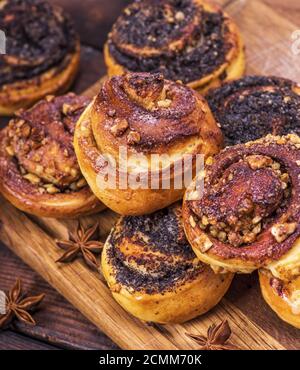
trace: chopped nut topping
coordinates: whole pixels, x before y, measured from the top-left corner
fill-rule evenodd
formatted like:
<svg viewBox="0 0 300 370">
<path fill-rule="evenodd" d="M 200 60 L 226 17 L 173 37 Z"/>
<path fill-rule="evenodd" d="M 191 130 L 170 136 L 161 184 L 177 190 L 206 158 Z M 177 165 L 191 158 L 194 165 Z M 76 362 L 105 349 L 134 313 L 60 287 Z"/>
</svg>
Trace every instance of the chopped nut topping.
<svg viewBox="0 0 300 370">
<path fill-rule="evenodd" d="M 276 143 L 279 145 L 282 145 L 286 143 L 286 139 L 283 137 L 279 137 L 281 138 L 277 139 Z"/>
<path fill-rule="evenodd" d="M 211 156 L 207 158 L 205 164 L 208 165 L 212 165 L 214 160 L 213 161 L 213 156 L 212 158 Z"/>
<path fill-rule="evenodd" d="M 29 173 L 23 176 L 23 177 L 30 182 L 35 185 L 39 184 L 41 180 L 38 176 L 37 176 L 33 174 Z"/>
<path fill-rule="evenodd" d="M 64 103 L 62 107 L 62 111 L 64 115 L 68 115 L 68 114 L 71 110 L 72 106 L 66 103 Z"/>
<path fill-rule="evenodd" d="M 271 228 L 271 232 L 272 234 L 275 238 L 278 243 L 280 243 L 287 239 L 290 235 L 294 233 L 297 227 L 297 223 L 286 223 L 282 224 L 275 225 Z"/>
<path fill-rule="evenodd" d="M 12 146 L 7 146 L 6 149 L 7 154 L 10 156 L 14 156 L 14 154 L 15 154 Z"/>
<path fill-rule="evenodd" d="M 190 216 L 189 220 L 190 224 L 192 227 L 193 228 L 195 228 L 196 224 L 195 220 L 194 220 L 193 216 Z"/>
<path fill-rule="evenodd" d="M 247 161 L 251 169 L 256 170 L 267 166 L 271 164 L 272 163 L 272 159 L 264 156 L 258 155 L 252 155 L 247 157 Z"/>
<path fill-rule="evenodd" d="M 121 285 L 117 283 L 111 286 L 110 287 L 111 291 L 114 293 L 119 293 L 121 290 Z"/>
<path fill-rule="evenodd" d="M 259 234 L 261 231 L 261 223 L 258 223 L 252 230 L 253 233 L 255 234 Z"/>
<path fill-rule="evenodd" d="M 222 231 L 218 233 L 218 239 L 223 242 L 226 241 L 227 237 L 227 234 L 224 232 Z"/>
<path fill-rule="evenodd" d="M 175 15 L 175 19 L 180 22 L 181 20 L 182 22 L 185 18 L 185 15 L 182 11 L 178 11 Z"/>
<path fill-rule="evenodd" d="M 78 171 L 79 170 L 72 168 L 70 172 L 71 176 L 74 177 L 78 176 Z"/>
<path fill-rule="evenodd" d="M 53 95 L 47 95 L 45 98 L 46 101 L 48 102 L 52 102 L 55 98 L 55 96 Z"/>
<path fill-rule="evenodd" d="M 262 217 L 260 216 L 256 216 L 252 219 L 252 223 L 254 224 L 258 224 L 262 219 Z"/>
<path fill-rule="evenodd" d="M 116 112 L 116 110 L 114 109 L 109 109 L 107 113 L 108 116 L 112 118 L 115 116 Z"/>
<path fill-rule="evenodd" d="M 60 192 L 60 190 L 53 185 L 48 187 L 47 188 L 47 192 L 50 194 L 55 194 Z"/>
<path fill-rule="evenodd" d="M 83 178 L 79 180 L 76 184 L 78 188 L 82 188 L 86 186 L 87 184 L 86 180 Z"/>
<path fill-rule="evenodd" d="M 201 244 L 200 249 L 202 253 L 204 253 L 208 251 L 213 245 L 213 244 L 208 238 Z"/>
<path fill-rule="evenodd" d="M 218 230 L 214 227 L 210 227 L 210 233 L 213 237 L 217 237 L 218 235 Z"/>
<path fill-rule="evenodd" d="M 31 130 L 30 126 L 26 124 L 27 125 L 23 125 L 21 129 L 21 134 L 23 138 L 28 138 L 30 136 Z"/>
<path fill-rule="evenodd" d="M 40 174 L 42 173 L 44 169 L 43 166 L 39 165 L 37 165 L 36 168 L 35 167 L 37 173 Z"/>
<path fill-rule="evenodd" d="M 160 100 L 157 102 L 157 106 L 160 108 L 169 108 L 172 102 L 172 100 L 168 99 L 163 99 L 165 100 Z"/>
<path fill-rule="evenodd" d="M 127 120 L 125 119 L 118 119 L 118 117 L 115 121 L 115 125 L 112 126 L 110 130 L 111 133 L 116 137 L 123 135 L 124 133 L 127 129 L 129 125 Z"/>
<path fill-rule="evenodd" d="M 294 134 L 291 134 L 287 135 L 288 138 L 291 142 L 295 144 L 299 144 L 300 143 L 300 139 L 298 135 Z"/>
<path fill-rule="evenodd" d="M 127 141 L 129 145 L 130 145 L 140 142 L 141 138 L 139 133 L 134 131 L 132 131 L 128 134 L 127 139 Z"/>
<path fill-rule="evenodd" d="M 131 13 L 130 9 L 126 8 L 125 7 L 124 13 L 129 16 L 130 14 L 131 16 Z"/>
<path fill-rule="evenodd" d="M 207 216 L 204 215 L 201 220 L 202 224 L 206 226 L 209 224 L 209 220 L 208 220 Z"/>
</svg>

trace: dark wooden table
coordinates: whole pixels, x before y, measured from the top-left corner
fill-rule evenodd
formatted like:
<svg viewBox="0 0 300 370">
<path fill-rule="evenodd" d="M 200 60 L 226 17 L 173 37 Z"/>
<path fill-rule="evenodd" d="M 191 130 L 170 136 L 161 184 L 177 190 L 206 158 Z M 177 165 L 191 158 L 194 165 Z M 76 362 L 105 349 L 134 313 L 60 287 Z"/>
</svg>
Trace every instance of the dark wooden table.
<svg viewBox="0 0 300 370">
<path fill-rule="evenodd" d="M 17 323 L 12 329 L 0 333 L 0 349 L 112 349 L 117 348 L 109 339 L 90 323 L 71 305 L 32 270 L 0 243 L 0 290 L 7 290 L 12 286 L 17 276 L 22 279 L 25 289 L 35 294 L 42 292 L 46 292 L 46 297 L 39 311 L 34 315 L 38 326 L 32 327 Z M 80 73 L 73 89 L 79 93 L 95 82 L 105 73 L 105 69 L 102 56 L 102 47 L 112 23 L 119 13 L 121 8 L 125 6 L 128 0 L 49 0 L 52 2 L 63 6 L 72 16 L 82 41 L 82 56 Z M 300 13 L 300 4 L 298 0 L 261 0 L 265 3 L 275 8 L 277 13 L 299 25 Z M 254 275 L 239 276 L 234 283 L 228 299 L 236 302 L 244 299 L 241 290 L 248 289 L 250 297 L 258 293 L 257 281 Z M 248 308 L 249 314 L 255 311 L 250 298 Z M 238 6 L 243 0 L 228 0 L 226 5 L 236 2 Z M 268 309 L 265 303 L 261 299 L 261 309 Z M 296 336 L 296 331 L 291 328 L 290 332 L 292 336 Z M 5 120 L 1 120 L 0 126 L 5 124 Z M 26 240 L 24 240 L 24 248 L 26 248 Z"/>
</svg>

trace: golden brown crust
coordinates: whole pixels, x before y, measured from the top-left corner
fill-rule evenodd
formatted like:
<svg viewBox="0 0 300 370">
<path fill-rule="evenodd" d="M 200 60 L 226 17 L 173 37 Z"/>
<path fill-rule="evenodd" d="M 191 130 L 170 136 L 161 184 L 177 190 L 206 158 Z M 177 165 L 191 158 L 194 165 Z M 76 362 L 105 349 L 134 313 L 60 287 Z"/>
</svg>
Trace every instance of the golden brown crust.
<svg viewBox="0 0 300 370">
<path fill-rule="evenodd" d="M 189 188 L 186 193 L 183 207 L 184 223 L 187 236 L 197 255 L 202 261 L 210 264 L 217 268 L 238 272 L 250 272 L 258 268 L 263 267 L 272 270 L 273 274 L 284 279 L 300 274 L 300 259 L 298 258 L 300 226 L 299 228 L 300 212 L 299 206 L 300 188 L 299 176 L 300 172 L 300 138 L 296 135 L 288 135 L 284 137 L 268 135 L 267 137 L 253 142 L 228 148 L 215 157 L 213 163 L 207 165 L 205 171 L 204 194 L 200 199 L 192 200 L 194 183 Z"/>
<path fill-rule="evenodd" d="M 134 2 L 126 8 L 113 27 L 104 50 L 104 54 L 109 76 L 121 74 L 128 71 L 162 72 L 167 79 L 176 80 L 181 80 L 189 86 L 205 93 L 209 88 L 219 86 L 222 82 L 240 77 L 244 74 L 245 64 L 244 47 L 239 31 L 231 19 L 216 6 L 208 1 L 198 0 L 187 0 L 177 5 L 167 0 L 162 4 L 149 1 Z M 142 24 L 145 32 L 138 32 Z"/>
<path fill-rule="evenodd" d="M 73 81 L 79 67 L 80 45 L 78 37 L 69 18 L 60 8 L 52 6 L 48 2 L 41 0 L 11 0 L 2 2 L 0 10 L 0 28 L 5 31 L 7 37 L 6 54 L 0 56 L 0 115 L 11 115 L 20 108 L 27 108 L 48 94 L 62 94 L 68 89 Z"/>
<path fill-rule="evenodd" d="M 273 277 L 269 272 L 264 270 L 259 270 L 259 277 L 262 294 L 265 300 L 275 313 L 283 320 L 296 328 L 300 329 L 300 277 L 288 282 L 284 282 L 280 280 Z"/>
<path fill-rule="evenodd" d="M 58 95 L 62 94 L 68 90 L 72 84 L 79 68 L 80 54 L 80 45 L 78 41 L 76 52 L 67 56 L 66 57 L 60 66 L 53 67 L 48 71 L 39 76 L 34 77 L 30 79 L 16 82 L 11 84 L 7 84 L 1 87 L 0 92 L 0 115 L 5 116 L 11 116 L 18 110 L 22 108 L 27 108 L 31 106 L 36 102 L 48 95 L 54 94 Z"/>
<path fill-rule="evenodd" d="M 135 215 L 149 213 L 165 207 L 182 198 L 184 189 L 175 189 L 174 169 L 175 163 L 182 162 L 185 154 L 191 154 L 192 158 L 197 154 L 212 155 L 218 152 L 222 144 L 222 137 L 218 128 L 204 99 L 194 91 L 180 84 L 164 80 L 160 74 L 154 74 L 140 73 L 114 77 L 105 82 L 100 92 L 93 102 L 82 115 L 77 125 L 75 133 L 75 149 L 82 172 L 93 191 L 102 202 L 118 213 Z M 108 170 L 107 157 L 113 158 L 116 163 L 116 178 L 115 189 L 98 186 L 100 177 L 104 177 Z M 161 167 L 153 170 L 151 154 L 164 154 L 169 156 L 163 164 L 164 174 Z M 121 149 L 127 151 L 128 174 L 124 172 L 119 161 Z M 131 177 L 135 179 L 146 179 L 146 184 L 136 189 L 132 189 L 130 182 Z M 161 186 L 162 178 L 169 172 L 170 189 L 166 189 Z M 150 177 L 154 174 L 159 180 L 159 188 L 151 189 Z M 141 163 L 135 155 L 143 153 L 146 163 Z M 125 187 L 119 180 L 125 174 Z"/>
<path fill-rule="evenodd" d="M 0 132 L 0 191 L 7 199 L 19 209 L 36 215 L 48 217 L 75 217 L 84 214 L 94 213 L 104 208 L 90 190 L 81 174 L 74 151 L 72 140 L 76 121 L 90 100 L 86 98 L 77 96 L 71 93 L 60 97 L 49 96 L 27 111 L 21 110 L 16 117 L 10 121 L 9 126 Z"/>
<path fill-rule="evenodd" d="M 111 233 L 105 244 L 102 259 L 102 270 L 114 297 L 123 308 L 140 319 L 148 322 L 169 323 L 184 322 L 208 311 L 220 301 L 230 285 L 233 274 L 217 275 L 207 266 L 198 261 L 184 235 L 181 218 L 181 208 L 178 204 L 170 208 L 160 211 L 148 216 L 129 216 L 121 218 Z"/>
</svg>

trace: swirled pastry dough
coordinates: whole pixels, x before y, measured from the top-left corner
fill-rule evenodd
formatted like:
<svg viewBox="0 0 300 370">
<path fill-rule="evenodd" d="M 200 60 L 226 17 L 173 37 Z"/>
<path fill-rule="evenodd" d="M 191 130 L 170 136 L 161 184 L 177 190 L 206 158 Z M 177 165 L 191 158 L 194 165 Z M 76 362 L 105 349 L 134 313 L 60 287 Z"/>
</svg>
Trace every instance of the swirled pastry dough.
<svg viewBox="0 0 300 370">
<path fill-rule="evenodd" d="M 57 94 L 62 93 L 68 89 L 74 78 L 78 68 L 80 50 L 79 39 L 68 16 L 60 8 L 50 5 L 47 1 L 39 0 L 3 0 L 0 4 L 0 29 L 5 32 L 6 40 L 6 54 L 0 55 L 0 115 L 12 115 L 17 109 L 28 107 L 48 94 Z"/>
<path fill-rule="evenodd" d="M 194 170 L 196 154 L 201 154 L 205 157 L 217 153 L 222 145 L 222 135 L 203 97 L 193 90 L 181 84 L 165 80 L 161 74 L 135 73 L 122 76 L 116 76 L 105 82 L 98 95 L 81 116 L 75 131 L 75 150 L 83 174 L 93 191 L 102 202 L 118 213 L 126 215 L 136 215 L 149 213 L 167 206 L 182 198 L 185 189 L 184 185 L 175 187 L 176 174 L 175 166 L 180 167 L 188 154 L 192 159 L 190 170 Z M 115 181 L 112 186 L 108 181 L 107 187 L 103 180 L 112 173 L 116 174 Z M 153 166 L 154 156 L 160 155 L 162 160 L 159 165 Z M 131 186 L 130 179 L 137 179 L 137 186 Z M 121 150 L 127 152 L 127 159 L 120 155 Z M 157 186 L 153 186 L 153 178 L 158 180 Z M 167 182 L 168 186 L 163 186 L 163 181 Z M 138 156 L 143 154 L 143 160 Z M 183 171 L 178 175 L 182 176 Z"/>
<path fill-rule="evenodd" d="M 105 208 L 92 193 L 80 171 L 73 147 L 73 138 L 76 121 L 90 100 L 70 93 L 60 97 L 49 96 L 27 111 L 20 111 L 15 118 L 10 121 L 9 125 L 0 132 L 0 191 L 10 202 L 23 211 L 44 217 L 74 217 L 95 212 Z"/>
<path fill-rule="evenodd" d="M 221 270 L 247 273 L 262 267 L 271 271 L 275 277 L 288 281 L 300 275 L 300 246 L 299 242 L 300 198 L 300 138 L 293 133 L 283 137 L 270 135 L 259 140 L 227 148 L 207 164 L 205 171 L 204 190 L 202 198 L 194 200 L 190 197 L 194 188 L 194 183 L 190 186 L 185 195 L 183 210 L 184 225 L 188 239 L 198 257 L 204 262 L 209 264 L 217 270 Z"/>
<path fill-rule="evenodd" d="M 128 312 L 142 320 L 150 322 L 169 323 L 184 322 L 208 311 L 219 302 L 227 290 L 231 282 L 233 274 L 216 275 L 212 270 L 197 259 L 185 237 L 181 219 L 181 205 L 177 205 L 146 216 L 129 216 L 121 218 L 109 236 L 105 244 L 102 257 L 102 271 L 115 299 Z"/>
<path fill-rule="evenodd" d="M 121 74 L 125 71 L 142 72 L 161 72 L 168 80 L 181 80 L 187 85 L 205 92 L 209 87 L 217 86 L 228 79 L 238 78 L 242 76 L 245 68 L 245 60 L 242 41 L 239 31 L 233 21 L 218 7 L 208 1 L 198 0 L 185 0 L 181 1 L 167 0 L 160 1 L 152 0 L 135 1 L 124 10 L 114 25 L 108 39 L 105 49 L 105 58 L 109 75 Z"/>
</svg>

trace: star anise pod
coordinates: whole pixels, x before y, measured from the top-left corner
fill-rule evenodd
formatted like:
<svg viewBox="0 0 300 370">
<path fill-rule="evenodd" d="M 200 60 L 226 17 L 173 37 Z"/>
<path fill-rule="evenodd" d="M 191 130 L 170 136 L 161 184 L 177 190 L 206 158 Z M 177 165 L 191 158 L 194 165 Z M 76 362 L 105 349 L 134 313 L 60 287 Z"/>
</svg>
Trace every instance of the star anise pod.
<svg viewBox="0 0 300 370">
<path fill-rule="evenodd" d="M 85 230 L 80 222 L 74 234 L 71 232 L 69 232 L 69 240 L 56 241 L 57 246 L 67 251 L 55 262 L 68 263 L 74 261 L 77 257 L 82 257 L 86 264 L 91 268 L 98 270 L 100 265 L 97 259 L 94 254 L 98 254 L 102 251 L 103 247 L 103 243 L 97 240 L 95 240 L 98 233 L 99 226 L 97 222 L 94 226 L 88 228 Z"/>
<path fill-rule="evenodd" d="M 31 311 L 35 309 L 45 297 L 45 294 L 41 294 L 37 296 L 25 297 L 22 293 L 21 286 L 21 282 L 18 278 L 13 288 L 9 292 L 6 298 L 6 308 L 7 312 L 0 316 L 0 329 L 7 327 L 15 318 L 27 324 L 36 325 L 35 321 L 28 311 Z"/>
<path fill-rule="evenodd" d="M 187 336 L 191 338 L 195 341 L 200 345 L 202 350 L 238 350 L 239 348 L 229 343 L 228 340 L 231 335 L 231 330 L 228 321 L 224 320 L 218 325 L 213 324 L 208 328 L 207 333 L 207 337 L 200 335 L 186 333 Z"/>
</svg>

